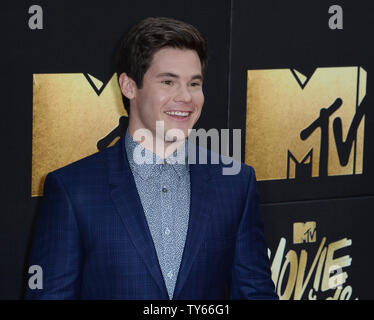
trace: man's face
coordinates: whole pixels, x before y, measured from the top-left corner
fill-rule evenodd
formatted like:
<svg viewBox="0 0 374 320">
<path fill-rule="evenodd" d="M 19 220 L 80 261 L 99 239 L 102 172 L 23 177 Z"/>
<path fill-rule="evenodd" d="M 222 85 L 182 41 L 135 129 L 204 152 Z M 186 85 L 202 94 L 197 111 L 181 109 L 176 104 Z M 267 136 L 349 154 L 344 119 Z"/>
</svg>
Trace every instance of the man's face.
<svg viewBox="0 0 374 320">
<path fill-rule="evenodd" d="M 141 89 L 136 88 L 133 103 L 136 110 L 131 109 L 130 120 L 134 124 L 133 129 L 144 128 L 149 129 L 156 138 L 156 121 L 164 121 L 164 130 L 166 134 L 169 129 L 179 129 L 183 131 L 185 138 L 188 134 L 188 129 L 192 128 L 200 116 L 204 101 L 204 97 L 202 89 L 202 80 L 201 65 L 199 57 L 194 50 L 186 50 L 170 48 L 163 48 L 156 52 L 149 68 L 144 75 L 143 80 L 143 85 Z M 167 136 L 166 140 L 170 141 Z"/>
</svg>

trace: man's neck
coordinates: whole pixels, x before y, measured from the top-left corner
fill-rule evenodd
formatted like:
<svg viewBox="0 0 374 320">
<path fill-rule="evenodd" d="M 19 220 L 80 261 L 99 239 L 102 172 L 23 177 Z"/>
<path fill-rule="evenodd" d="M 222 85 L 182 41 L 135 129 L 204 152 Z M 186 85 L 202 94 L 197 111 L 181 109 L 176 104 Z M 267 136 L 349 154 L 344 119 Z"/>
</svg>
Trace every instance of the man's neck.
<svg viewBox="0 0 374 320">
<path fill-rule="evenodd" d="M 171 141 L 165 141 L 164 137 L 159 137 L 154 134 L 154 135 L 146 137 L 142 134 L 140 137 L 135 134 L 135 130 L 131 130 L 129 125 L 129 134 L 131 138 L 143 147 L 148 150 L 152 152 L 162 159 L 168 158 L 172 153 L 178 149 L 184 144 L 185 140 Z"/>
</svg>

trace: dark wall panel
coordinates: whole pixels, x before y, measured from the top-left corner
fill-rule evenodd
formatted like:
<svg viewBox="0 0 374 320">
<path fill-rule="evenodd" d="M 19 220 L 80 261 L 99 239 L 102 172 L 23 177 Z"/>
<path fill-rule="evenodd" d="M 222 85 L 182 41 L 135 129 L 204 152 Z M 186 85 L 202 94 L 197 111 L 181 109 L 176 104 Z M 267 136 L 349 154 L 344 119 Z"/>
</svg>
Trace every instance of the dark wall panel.
<svg viewBox="0 0 374 320">
<path fill-rule="evenodd" d="M 265 232 L 269 248 L 271 252 L 270 257 L 274 279 L 277 284 L 277 291 L 281 298 L 294 299 L 308 299 L 313 296 L 319 299 L 326 299 L 332 297 L 350 299 L 373 299 L 372 287 L 374 283 L 371 275 L 374 258 L 371 252 L 372 241 L 371 236 L 372 213 L 374 209 L 374 197 L 359 197 L 339 200 L 299 201 L 301 202 L 262 205 L 262 214 L 266 228 Z M 279 251 L 279 260 L 273 259 Z M 340 266 L 338 270 L 334 270 L 334 265 Z M 319 278 L 318 284 L 314 287 L 315 281 Z M 341 291 L 334 286 L 341 285 Z M 305 264 L 302 263 L 302 257 L 305 257 Z M 284 268 L 284 276 L 280 276 Z M 331 274 L 327 273 L 331 267 Z"/>
<path fill-rule="evenodd" d="M 373 80 L 374 66 L 372 58 L 374 51 L 373 41 L 369 41 L 368 34 L 370 28 L 368 24 L 374 12 L 374 5 L 369 1 L 352 2 L 300 1 L 233 1 L 232 22 L 229 123 L 231 128 L 242 128 L 242 159 L 251 158 L 247 162 L 255 167 L 258 178 L 264 177 L 260 185 L 263 203 L 298 200 L 336 198 L 374 194 L 374 187 L 372 182 L 374 178 L 374 143 Z M 329 108 L 337 98 L 343 98 L 343 103 L 339 110 L 329 116 L 329 132 L 320 133 L 320 126 L 305 141 L 300 137 L 301 131 L 305 129 L 319 117 L 320 110 Z M 351 154 L 351 162 L 346 165 L 340 163 L 340 171 L 330 167 L 334 165 L 330 158 L 337 156 L 335 141 L 347 142 L 349 128 L 354 133 L 363 135 L 357 145 L 359 149 L 355 155 L 355 139 L 351 144 L 352 148 L 345 152 Z M 295 179 L 287 179 L 287 150 L 294 154 L 299 162 L 313 146 L 313 165 L 317 168 L 321 165 L 319 174 L 311 176 L 311 165 L 299 166 Z M 343 11 L 343 30 L 331 30 L 328 24 L 329 18 L 333 15 L 328 13 L 329 7 L 334 4 L 340 4 Z M 334 139 L 333 124 L 336 118 L 343 118 L 343 137 Z M 341 68 L 361 68 L 361 77 L 366 71 L 366 79 L 361 79 L 343 73 Z M 356 88 L 367 91 L 360 104 L 356 104 Z M 361 128 L 355 130 L 354 115 L 364 111 L 364 117 L 359 121 Z M 304 85 L 298 84 L 298 79 L 293 75 L 294 69 L 306 77 Z M 326 152 L 321 151 L 321 138 L 330 138 Z M 354 155 L 360 165 L 361 173 L 353 174 Z M 269 170 L 269 174 L 261 174 L 267 167 L 282 167 L 276 172 Z M 251 138 L 245 155 L 246 133 L 249 129 Z M 246 77 L 249 69 L 253 79 L 249 84 Z M 349 144 L 339 147 L 342 154 Z M 252 83 L 259 83 L 262 78 L 261 87 L 257 87 Z M 322 169 L 328 169 L 325 175 Z M 344 84 L 340 81 L 345 77 Z"/>
<path fill-rule="evenodd" d="M 219 128 L 227 128 L 227 100 L 230 6 L 229 1 L 132 1 L 49 1 L 41 0 L 36 3 L 31 1 L 5 1 L 0 12 L 0 19 L 2 39 L 1 49 L 1 90 L 3 99 L 0 118 L 0 129 L 3 151 L 1 159 L 2 180 L 0 193 L 3 206 L 0 213 L 0 255 L 2 259 L 0 266 L 0 299 L 16 299 L 22 297 L 25 273 L 25 259 L 28 251 L 34 218 L 40 204 L 41 197 L 31 197 L 32 135 L 33 111 L 33 74 L 89 74 L 106 84 L 114 74 L 113 56 L 121 36 L 133 25 L 142 19 L 151 16 L 163 16 L 176 18 L 192 24 L 202 31 L 208 40 L 210 52 L 209 66 L 204 86 L 205 102 L 202 114 L 197 126 L 208 129 L 212 127 Z M 34 4 L 40 5 L 43 10 L 43 30 L 31 30 L 27 22 L 32 15 L 28 13 L 29 7 Z"/>
<path fill-rule="evenodd" d="M 231 52 L 229 102 L 229 118 L 230 128 L 242 128 L 242 159 L 256 170 L 261 198 L 265 228 L 273 266 L 273 276 L 282 299 L 325 299 L 329 297 L 357 299 L 373 299 L 371 272 L 373 261 L 370 236 L 373 219 L 374 140 L 373 83 L 374 66 L 372 58 L 374 51 L 373 42 L 369 40 L 369 22 L 374 12 L 374 5 L 368 1 L 351 2 L 345 1 L 246 1 L 234 0 L 232 7 Z M 342 8 L 343 29 L 329 29 L 329 19 L 334 15 L 328 12 L 331 5 L 338 5 Z M 346 276 L 340 291 L 326 287 L 327 279 L 334 280 L 336 274 Z M 323 273 L 330 265 L 327 258 L 329 250 L 334 263 L 341 267 L 325 277 L 325 283 L 322 289 Z M 302 256 L 307 257 L 304 272 L 301 261 Z M 278 248 L 278 260 L 274 258 Z M 321 245 L 321 255 L 317 254 Z"/>
</svg>

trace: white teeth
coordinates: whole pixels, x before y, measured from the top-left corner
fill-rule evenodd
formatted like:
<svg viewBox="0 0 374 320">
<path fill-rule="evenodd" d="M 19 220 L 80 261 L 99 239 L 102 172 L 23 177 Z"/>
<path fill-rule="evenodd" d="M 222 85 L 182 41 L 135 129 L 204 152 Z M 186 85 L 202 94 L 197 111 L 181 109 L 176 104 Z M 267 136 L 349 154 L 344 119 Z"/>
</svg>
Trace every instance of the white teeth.
<svg viewBox="0 0 374 320">
<path fill-rule="evenodd" d="M 165 112 L 169 115 L 173 115 L 184 116 L 188 116 L 189 114 L 189 112 L 182 112 L 176 111 L 174 112 Z"/>
</svg>

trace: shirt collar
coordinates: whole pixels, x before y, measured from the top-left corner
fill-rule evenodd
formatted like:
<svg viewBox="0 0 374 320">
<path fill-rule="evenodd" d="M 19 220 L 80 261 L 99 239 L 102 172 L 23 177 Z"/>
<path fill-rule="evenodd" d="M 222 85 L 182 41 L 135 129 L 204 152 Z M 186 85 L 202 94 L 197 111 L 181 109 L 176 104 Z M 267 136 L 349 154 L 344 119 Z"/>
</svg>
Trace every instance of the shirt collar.
<svg viewBox="0 0 374 320">
<path fill-rule="evenodd" d="M 132 170 L 136 172 L 142 179 L 146 179 L 157 176 L 165 168 L 164 165 L 173 168 L 180 178 L 181 177 L 189 172 L 188 157 L 188 139 L 185 139 L 184 143 L 178 148 L 179 154 L 177 154 L 177 150 L 171 155 L 165 159 L 162 158 L 157 155 L 149 150 L 145 148 L 134 140 L 130 135 L 127 128 L 125 135 L 125 147 L 127 155 L 128 160 Z M 138 154 L 141 153 L 143 159 L 147 159 L 145 163 L 139 163 L 134 159 L 134 155 Z M 178 160 L 179 158 L 184 159 L 184 163 Z M 140 148 L 134 153 L 136 147 Z M 182 152 L 184 147 L 184 153 Z"/>
</svg>

